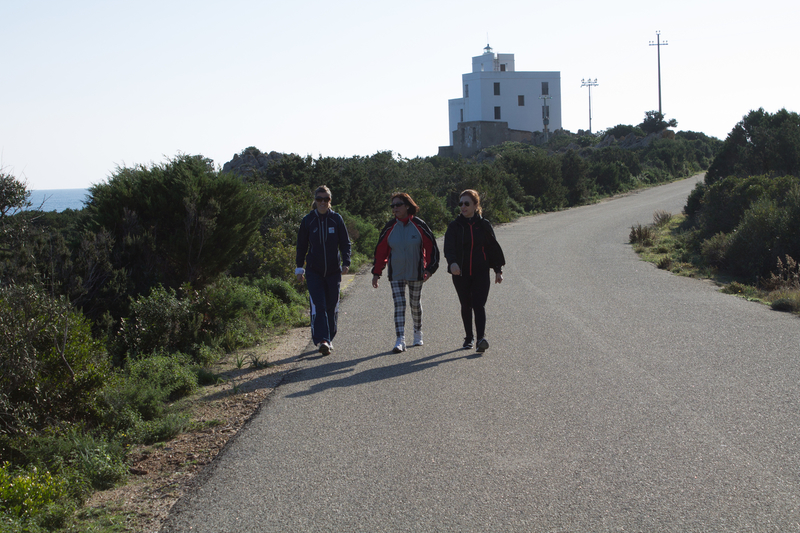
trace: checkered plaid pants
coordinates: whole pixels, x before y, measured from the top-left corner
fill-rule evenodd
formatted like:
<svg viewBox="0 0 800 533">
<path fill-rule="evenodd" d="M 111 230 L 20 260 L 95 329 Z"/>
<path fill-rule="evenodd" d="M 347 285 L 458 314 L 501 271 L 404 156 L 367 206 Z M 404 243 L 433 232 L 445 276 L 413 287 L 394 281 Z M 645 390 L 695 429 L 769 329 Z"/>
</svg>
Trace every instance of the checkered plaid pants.
<svg viewBox="0 0 800 533">
<path fill-rule="evenodd" d="M 391 281 L 391 283 L 395 311 L 394 315 L 396 334 L 399 337 L 404 336 L 404 331 L 406 304 L 406 300 L 405 287 L 408 286 L 411 312 L 415 332 L 421 330 L 423 310 L 421 304 L 421 294 L 423 283 L 422 281 Z"/>
</svg>

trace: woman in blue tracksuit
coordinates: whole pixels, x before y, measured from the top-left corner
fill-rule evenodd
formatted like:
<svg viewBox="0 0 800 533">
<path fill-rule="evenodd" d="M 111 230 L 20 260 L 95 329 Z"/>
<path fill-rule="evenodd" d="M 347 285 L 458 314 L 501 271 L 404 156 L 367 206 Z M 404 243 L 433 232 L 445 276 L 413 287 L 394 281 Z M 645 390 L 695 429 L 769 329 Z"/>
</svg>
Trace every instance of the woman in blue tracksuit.
<svg viewBox="0 0 800 533">
<path fill-rule="evenodd" d="M 351 243 L 342 216 L 330 209 L 331 192 L 328 187 L 322 185 L 315 190 L 312 211 L 303 218 L 298 232 L 295 273 L 299 282 L 306 278 L 311 306 L 311 327 L 312 339 L 322 355 L 328 355 L 333 348 L 332 341 L 337 331 L 338 307 L 340 287 L 342 274 L 347 274 L 351 259 Z"/>
</svg>

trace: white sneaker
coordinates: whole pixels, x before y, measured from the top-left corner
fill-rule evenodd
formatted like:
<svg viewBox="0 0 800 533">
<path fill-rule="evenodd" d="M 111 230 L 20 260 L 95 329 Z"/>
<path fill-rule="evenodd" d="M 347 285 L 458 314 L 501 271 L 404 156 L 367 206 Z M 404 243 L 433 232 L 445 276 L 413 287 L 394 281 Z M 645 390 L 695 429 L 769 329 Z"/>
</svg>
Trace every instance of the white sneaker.
<svg viewBox="0 0 800 533">
<path fill-rule="evenodd" d="M 414 334 L 414 339 L 413 346 L 421 346 L 424 344 L 423 339 L 423 335 L 422 331 L 415 331 Z"/>
<path fill-rule="evenodd" d="M 406 344 L 404 338 L 405 337 L 398 337 L 395 345 L 393 349 L 393 353 L 400 353 L 406 351 Z"/>
</svg>

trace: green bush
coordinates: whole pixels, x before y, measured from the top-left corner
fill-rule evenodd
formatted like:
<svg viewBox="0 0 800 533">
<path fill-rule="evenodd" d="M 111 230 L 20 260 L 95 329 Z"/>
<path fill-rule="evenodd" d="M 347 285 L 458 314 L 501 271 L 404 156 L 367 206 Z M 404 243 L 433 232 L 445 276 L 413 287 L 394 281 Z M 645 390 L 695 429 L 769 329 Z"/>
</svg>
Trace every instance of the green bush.
<svg viewBox="0 0 800 533">
<path fill-rule="evenodd" d="M 141 296 L 130 302 L 130 315 L 122 320 L 116 339 L 116 356 L 121 359 L 149 354 L 157 351 L 178 352 L 191 352 L 198 343 L 200 338 L 203 315 L 188 298 L 179 298 L 175 290 L 158 285 L 153 288 L 147 296 Z"/>
<path fill-rule="evenodd" d="M 55 421 L 74 421 L 95 417 L 96 398 L 105 381 L 109 371 L 108 358 L 100 343 L 92 337 L 89 322 L 63 299 L 57 299 L 32 286 L 14 286 L 0 289 L 0 433 L 12 433 L 40 428 Z"/>
<path fill-rule="evenodd" d="M 608 161 L 598 161 L 591 164 L 589 171 L 590 178 L 607 194 L 613 194 L 620 191 L 622 185 L 630 178 L 630 174 L 626 166 L 618 161 L 606 162 Z"/>
<path fill-rule="evenodd" d="M 296 323 L 305 308 L 305 301 L 298 296 L 290 293 L 290 287 L 279 281 L 250 281 L 246 279 L 223 277 L 204 291 L 204 305 L 206 320 L 205 326 L 216 344 L 228 351 L 253 344 L 262 338 L 267 328 Z M 283 294 L 282 298 L 290 299 L 293 303 L 289 306 L 272 293 L 270 288 L 274 288 Z"/>
<path fill-rule="evenodd" d="M 535 196 L 537 200 L 536 210 L 548 211 L 561 209 L 567 205 L 568 188 L 564 186 L 561 175 L 562 161 L 557 157 L 548 155 L 545 151 L 535 147 L 522 145 L 518 143 L 505 143 L 497 147 L 491 147 L 491 152 L 497 154 L 499 166 L 507 173 L 516 177 L 525 195 Z"/>
<path fill-rule="evenodd" d="M 656 229 L 652 226 L 644 226 L 638 223 L 636 225 L 632 226 L 629 235 L 629 242 L 632 244 L 639 244 L 647 246 L 652 245 L 657 234 Z"/>
<path fill-rule="evenodd" d="M 379 230 L 373 225 L 359 216 L 353 215 L 343 209 L 339 211 L 345 222 L 352 245 L 352 250 L 369 256 L 373 254 L 379 234 Z"/>
<path fill-rule="evenodd" d="M 640 127 L 636 126 L 619 124 L 619 125 L 613 127 L 606 130 L 602 134 L 603 138 L 607 135 L 613 135 L 617 138 L 627 137 L 626 136 L 632 133 L 638 137 L 643 137 L 646 135 L 644 131 Z"/>
<path fill-rule="evenodd" d="M 711 266 L 718 268 L 724 267 L 725 263 L 725 258 L 728 252 L 730 241 L 730 236 L 721 232 L 701 242 L 701 255 L 706 263 Z"/>
<path fill-rule="evenodd" d="M 132 441 L 139 442 L 131 434 L 141 430 L 141 423 L 157 420 L 166 415 L 167 402 L 189 395 L 198 388 L 198 374 L 188 355 L 178 353 L 170 355 L 155 355 L 134 360 L 129 360 L 125 370 L 103 391 L 103 400 L 106 407 L 104 414 L 104 425 L 116 433 L 127 433 Z"/>
<path fill-rule="evenodd" d="M 13 517 L 30 519 L 50 505 L 65 498 L 67 494 L 67 485 L 65 480 L 53 475 L 47 471 L 40 471 L 37 467 L 32 467 L 26 470 L 14 470 L 9 462 L 0 465 L 0 510 Z"/>
<path fill-rule="evenodd" d="M 767 198 L 761 198 L 754 203 L 744 214 L 741 221 L 730 237 L 730 241 L 725 256 L 725 264 L 733 273 L 751 278 L 767 276 L 775 262 L 777 255 L 775 254 L 776 240 L 786 233 L 787 220 L 785 216 L 786 212 L 778 207 L 775 201 Z"/>
<path fill-rule="evenodd" d="M 774 176 L 787 175 L 800 176 L 800 114 L 782 109 L 772 115 L 761 108 L 749 112 L 731 131 L 723 143 L 720 151 L 709 168 L 705 180 L 708 185 L 732 176 L 743 177 L 754 175 L 770 175 Z"/>
<path fill-rule="evenodd" d="M 110 443 L 103 439 L 96 439 L 88 434 L 75 439 L 75 448 L 70 460 L 72 466 L 84 475 L 94 489 L 99 490 L 105 490 L 114 486 L 127 475 L 128 467 L 125 461 L 125 449 L 118 443 Z"/>
<path fill-rule="evenodd" d="M 264 210 L 259 227 L 257 236 L 231 266 L 228 273 L 235 277 L 272 277 L 282 279 L 289 279 L 293 276 L 296 241 L 300 220 L 310 210 L 311 192 L 294 184 L 278 187 L 265 183 L 259 183 L 250 186 L 251 193 Z"/>
<path fill-rule="evenodd" d="M 800 295 L 795 293 L 788 296 L 782 297 L 777 297 L 773 300 L 772 300 L 770 305 L 772 309 L 778 311 L 795 313 L 800 312 Z"/>
<path fill-rule="evenodd" d="M 436 197 L 433 193 L 425 189 L 414 189 L 409 192 L 419 208 L 418 216 L 424 220 L 434 233 L 443 234 L 453 217 L 447 209 L 443 198 Z M 369 256 L 373 256 L 377 242 L 378 232 L 376 231 L 375 236 L 375 240 L 369 251 L 364 253 Z"/>
<path fill-rule="evenodd" d="M 156 385 L 165 393 L 167 399 L 174 400 L 189 395 L 197 389 L 197 376 L 191 365 L 191 360 L 189 356 L 181 353 L 176 353 L 169 355 L 154 355 L 130 361 L 127 366 L 127 375 L 130 380 L 141 385 L 145 383 Z"/>
<path fill-rule="evenodd" d="M 187 416 L 176 413 L 168 413 L 154 420 L 141 421 L 130 428 L 125 436 L 127 442 L 143 444 L 153 444 L 159 442 L 165 442 L 186 431 L 192 426 L 191 421 Z"/>
<path fill-rule="evenodd" d="M 677 127 L 677 119 L 665 120 L 665 117 L 660 111 L 645 111 L 645 119 L 637 126 L 646 134 L 656 133 L 670 127 Z"/>
<path fill-rule="evenodd" d="M 653 221 L 654 225 L 658 227 L 662 227 L 668 224 L 672 219 L 672 214 L 666 211 L 662 210 L 656 210 L 653 215 Z"/>
<path fill-rule="evenodd" d="M 216 172 L 213 162 L 201 156 L 180 155 L 164 164 L 148 167 L 119 168 L 107 183 L 95 185 L 90 189 L 91 199 L 86 208 L 90 216 L 89 226 L 95 233 L 105 229 L 113 235 L 114 268 L 124 268 L 130 280 L 132 295 L 145 294 L 158 284 L 173 288 L 189 283 L 198 288 L 210 283 L 230 266 L 248 247 L 257 233 L 266 209 L 239 178 Z"/>
</svg>

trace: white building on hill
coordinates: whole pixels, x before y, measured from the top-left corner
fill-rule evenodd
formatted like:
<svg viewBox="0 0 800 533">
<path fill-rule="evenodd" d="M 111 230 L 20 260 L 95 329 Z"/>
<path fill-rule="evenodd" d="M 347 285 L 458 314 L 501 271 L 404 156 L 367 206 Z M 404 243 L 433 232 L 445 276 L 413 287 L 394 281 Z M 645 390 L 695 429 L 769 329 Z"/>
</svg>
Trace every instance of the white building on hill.
<svg viewBox="0 0 800 533">
<path fill-rule="evenodd" d="M 462 75 L 463 97 L 449 100 L 449 117 L 450 147 L 440 147 L 440 155 L 473 155 L 484 148 L 507 141 L 532 141 L 534 132 L 554 131 L 562 127 L 561 108 L 560 71 L 544 72 L 516 71 L 514 54 L 495 54 L 487 44 L 483 54 L 472 58 L 472 72 Z"/>
</svg>

